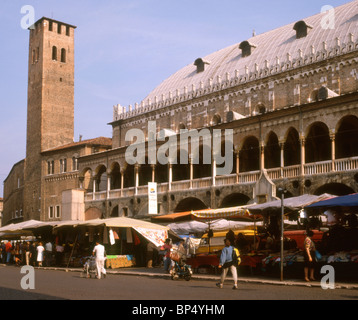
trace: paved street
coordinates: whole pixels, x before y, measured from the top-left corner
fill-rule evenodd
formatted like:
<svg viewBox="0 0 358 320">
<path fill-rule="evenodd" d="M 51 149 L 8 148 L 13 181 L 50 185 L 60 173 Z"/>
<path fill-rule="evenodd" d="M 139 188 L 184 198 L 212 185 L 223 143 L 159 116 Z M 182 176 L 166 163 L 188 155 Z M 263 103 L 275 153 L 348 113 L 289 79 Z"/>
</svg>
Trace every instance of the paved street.
<svg viewBox="0 0 358 320">
<path fill-rule="evenodd" d="M 0 267 L 0 300 L 22 299 L 31 300 L 60 300 L 64 299 L 77 300 L 167 300 L 179 301 L 188 300 L 215 300 L 219 301 L 226 300 L 358 300 L 358 290 L 341 289 L 325 290 L 318 287 L 284 286 L 254 283 L 239 283 L 239 291 L 232 290 L 232 282 L 228 281 L 223 289 L 215 288 L 215 282 L 211 280 L 192 280 L 188 282 L 183 280 L 173 281 L 168 278 L 156 278 L 143 276 L 119 275 L 109 274 L 106 279 L 99 280 L 94 278 L 88 279 L 81 277 L 79 272 L 70 272 L 35 269 L 35 290 L 23 290 L 20 285 L 21 279 L 25 275 L 20 273 L 20 267 L 8 266 L 10 267 Z"/>
</svg>

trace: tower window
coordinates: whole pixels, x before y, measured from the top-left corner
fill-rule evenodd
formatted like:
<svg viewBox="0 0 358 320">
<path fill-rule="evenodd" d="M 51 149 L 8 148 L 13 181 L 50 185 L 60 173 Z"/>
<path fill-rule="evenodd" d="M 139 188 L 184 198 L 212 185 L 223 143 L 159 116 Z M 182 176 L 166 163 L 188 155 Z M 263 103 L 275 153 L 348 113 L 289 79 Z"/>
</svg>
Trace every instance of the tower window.
<svg viewBox="0 0 358 320">
<path fill-rule="evenodd" d="M 52 59 L 53 61 L 57 61 L 57 48 L 58 47 L 54 46 L 52 48 Z"/>
<path fill-rule="evenodd" d="M 57 30 L 58 34 L 61 34 L 61 29 L 62 25 L 60 24 L 58 24 L 58 26 Z"/>
<path fill-rule="evenodd" d="M 51 20 L 49 23 L 49 31 L 53 31 L 53 23 Z"/>
<path fill-rule="evenodd" d="M 70 27 L 68 26 L 66 26 L 66 36 L 70 36 Z"/>
<path fill-rule="evenodd" d="M 79 167 L 78 162 L 78 157 L 76 156 L 75 155 L 72 159 L 72 170 L 74 171 L 78 171 Z"/>
<path fill-rule="evenodd" d="M 61 62 L 65 63 L 66 61 L 66 51 L 63 47 L 61 50 Z"/>
<path fill-rule="evenodd" d="M 54 162 L 55 161 L 51 160 L 47 162 L 47 166 L 48 170 L 46 171 L 48 171 L 48 175 L 54 174 Z"/>
<path fill-rule="evenodd" d="M 36 61 L 36 51 L 34 50 L 32 50 L 32 63 L 33 65 Z"/>
<path fill-rule="evenodd" d="M 67 159 L 61 159 L 60 162 L 60 173 L 64 173 L 67 172 Z"/>
</svg>

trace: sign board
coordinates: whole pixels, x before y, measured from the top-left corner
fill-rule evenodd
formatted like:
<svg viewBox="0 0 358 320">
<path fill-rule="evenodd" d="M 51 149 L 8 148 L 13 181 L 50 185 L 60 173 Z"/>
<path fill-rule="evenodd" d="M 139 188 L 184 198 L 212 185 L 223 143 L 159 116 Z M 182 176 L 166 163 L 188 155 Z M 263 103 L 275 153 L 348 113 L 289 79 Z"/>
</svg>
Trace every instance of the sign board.
<svg viewBox="0 0 358 320">
<path fill-rule="evenodd" d="M 157 183 L 153 182 L 149 182 L 148 185 L 148 214 L 152 215 L 156 215 L 158 214 L 157 197 Z"/>
</svg>

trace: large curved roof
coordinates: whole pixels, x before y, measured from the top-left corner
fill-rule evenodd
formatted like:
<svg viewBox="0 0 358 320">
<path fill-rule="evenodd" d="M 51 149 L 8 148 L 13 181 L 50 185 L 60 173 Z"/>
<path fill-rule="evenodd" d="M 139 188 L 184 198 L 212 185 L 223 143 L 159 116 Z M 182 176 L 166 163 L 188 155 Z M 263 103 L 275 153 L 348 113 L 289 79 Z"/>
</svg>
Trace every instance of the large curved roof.
<svg viewBox="0 0 358 320">
<path fill-rule="evenodd" d="M 198 73 L 194 62 L 186 66 L 172 75 L 164 81 L 147 96 L 143 101 L 146 105 L 149 101 L 153 102 L 162 100 L 163 96 L 167 99 L 171 93 L 174 97 L 177 92 L 183 94 L 185 86 L 189 92 L 193 87 L 198 89 L 208 84 L 211 78 L 213 83 L 217 82 L 219 76 L 223 81 L 229 77 L 242 76 L 246 73 L 273 67 L 278 63 L 281 64 L 288 61 L 298 59 L 300 55 L 306 56 L 323 50 L 325 41 L 327 50 L 337 47 L 339 44 L 343 45 L 351 41 L 356 42 L 358 33 L 358 8 L 357 1 L 353 1 L 334 9 L 334 21 L 332 17 L 328 18 L 329 13 L 325 12 L 303 19 L 304 23 L 309 26 L 309 32 L 306 37 L 301 38 L 297 38 L 294 28 L 297 21 L 288 25 L 279 28 L 253 37 L 249 39 L 242 39 L 247 41 L 255 47 L 251 55 L 243 57 L 242 52 L 239 48 L 241 42 L 218 51 L 201 58 L 211 64 L 205 64 L 205 70 Z"/>
</svg>

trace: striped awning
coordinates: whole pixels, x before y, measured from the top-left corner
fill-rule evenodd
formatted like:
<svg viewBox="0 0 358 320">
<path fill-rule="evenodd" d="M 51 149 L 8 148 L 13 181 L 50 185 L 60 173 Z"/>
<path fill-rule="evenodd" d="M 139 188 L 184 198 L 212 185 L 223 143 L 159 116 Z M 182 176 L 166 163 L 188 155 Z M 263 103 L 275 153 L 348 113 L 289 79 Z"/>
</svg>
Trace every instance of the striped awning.
<svg viewBox="0 0 358 320">
<path fill-rule="evenodd" d="M 212 220 L 217 219 L 236 219 L 240 218 L 245 219 L 251 219 L 250 212 L 244 207 L 230 207 L 232 208 L 212 209 L 207 209 L 196 211 L 192 211 L 192 214 L 195 218 L 202 219 Z"/>
</svg>

